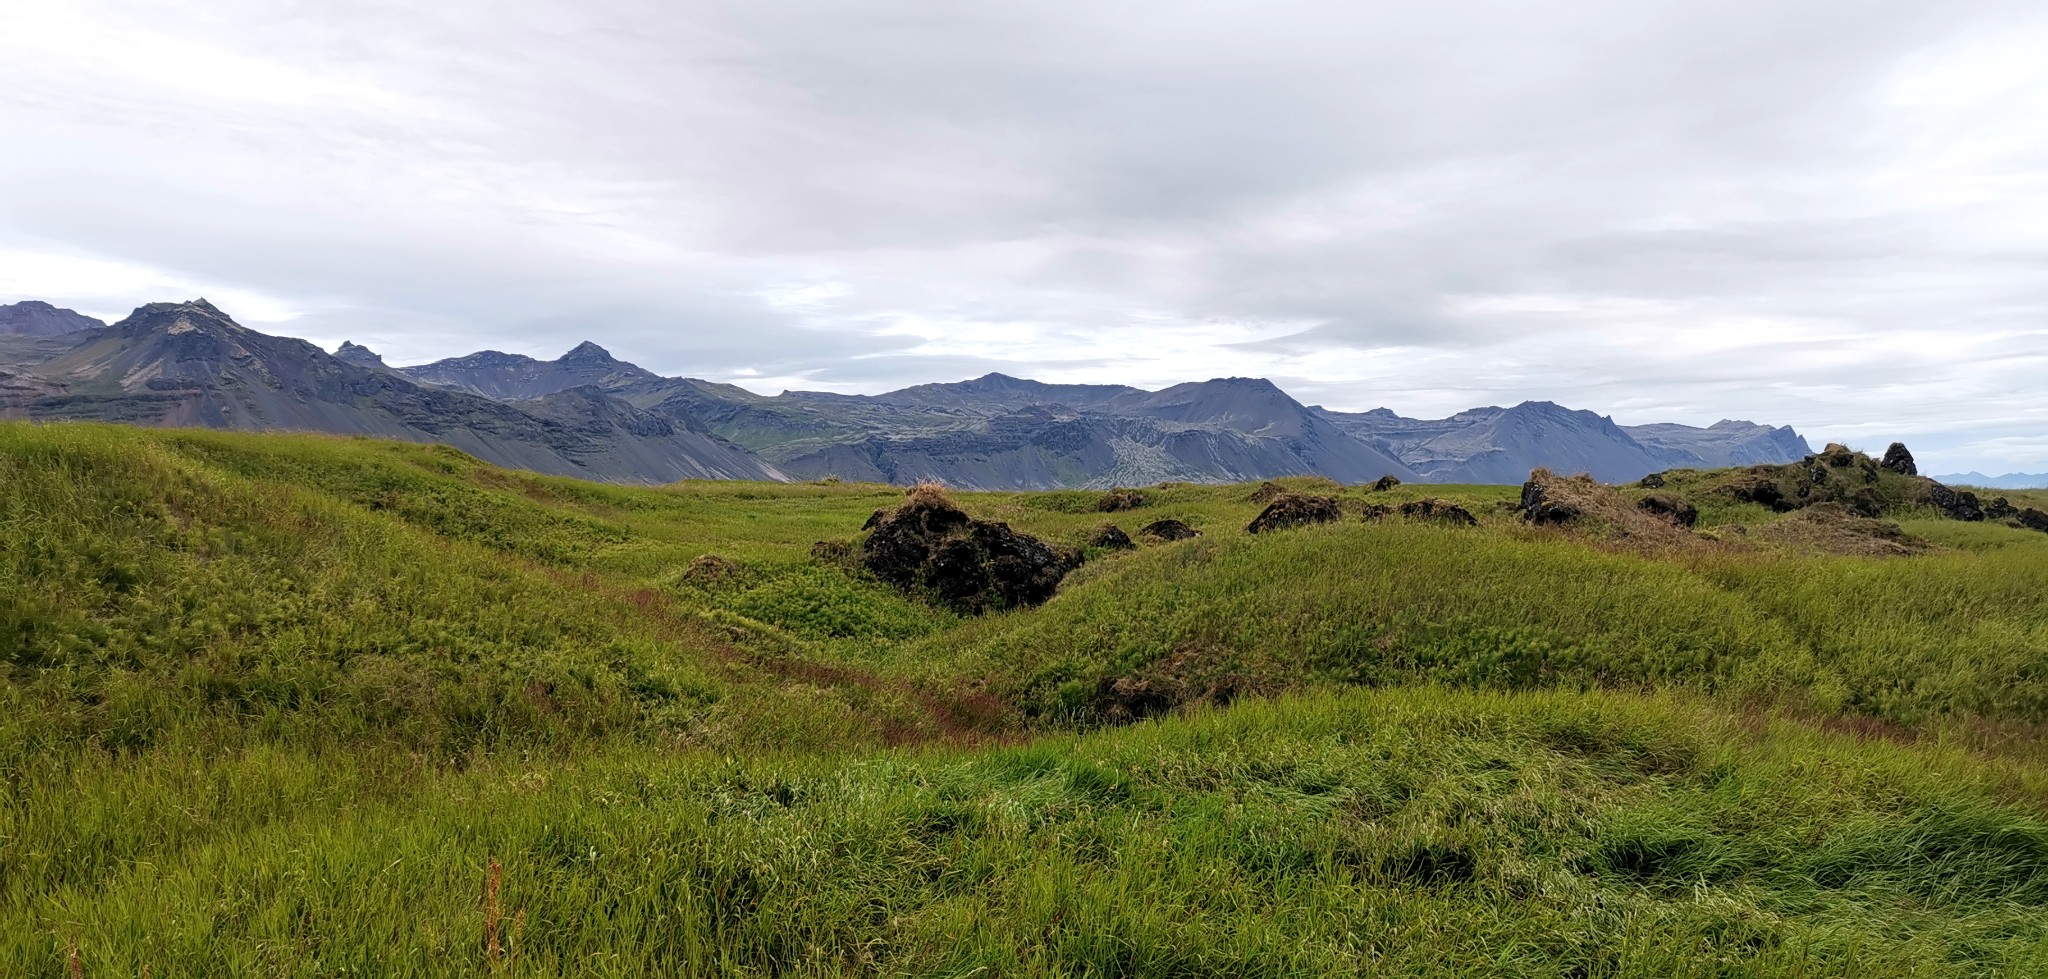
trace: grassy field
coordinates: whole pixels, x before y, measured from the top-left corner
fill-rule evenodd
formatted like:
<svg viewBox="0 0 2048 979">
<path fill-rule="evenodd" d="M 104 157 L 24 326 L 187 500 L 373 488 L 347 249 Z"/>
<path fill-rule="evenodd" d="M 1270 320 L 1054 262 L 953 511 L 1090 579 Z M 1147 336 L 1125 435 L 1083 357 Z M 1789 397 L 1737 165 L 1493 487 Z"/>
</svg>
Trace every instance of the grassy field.
<svg viewBox="0 0 2048 979">
<path fill-rule="evenodd" d="M 2048 534 L 1897 509 L 1914 554 L 1881 558 L 1832 553 L 1826 536 L 1775 532 L 1790 517 L 1698 494 L 1704 534 L 1671 541 L 1529 526 L 1502 508 L 1513 487 L 1292 488 L 1337 494 L 1354 513 L 1342 522 L 1253 537 L 1251 487 L 1158 486 L 1135 511 L 1096 513 L 1097 492 L 961 494 L 969 512 L 1077 548 L 1099 524 L 1186 520 L 1202 539 L 1094 552 L 1048 605 L 969 619 L 908 599 L 812 545 L 857 540 L 862 522 L 903 492 L 870 485 L 689 484 L 640 490 L 509 473 L 441 448 L 354 439 L 5 424 L 0 441 L 0 976 L 404 975 L 2043 975 L 2048 964 Z M 1480 517 L 1477 528 L 1356 518 L 1366 504 L 1454 498 Z"/>
</svg>

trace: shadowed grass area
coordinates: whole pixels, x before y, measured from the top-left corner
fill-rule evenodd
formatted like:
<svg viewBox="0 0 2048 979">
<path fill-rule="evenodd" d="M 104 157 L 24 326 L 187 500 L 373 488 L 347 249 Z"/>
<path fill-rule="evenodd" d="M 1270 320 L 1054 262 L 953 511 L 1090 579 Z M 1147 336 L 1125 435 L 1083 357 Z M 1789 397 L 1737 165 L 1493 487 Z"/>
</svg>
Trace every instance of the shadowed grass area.
<svg viewBox="0 0 2048 979">
<path fill-rule="evenodd" d="M 445 448 L 337 438 L 0 423 L 0 975 L 83 975 L 446 974 L 1113 975 L 2036 975 L 2048 969 L 2048 771 L 2039 763 L 2048 674 L 2048 534 L 1897 512 L 1916 553 L 1875 559 L 1732 530 L 1787 519 L 1753 504 L 1701 501 L 1712 536 L 1681 548 L 1524 523 L 1502 508 L 1514 487 L 1336 488 L 1309 478 L 1281 483 L 1341 500 L 1344 521 L 1252 537 L 1252 486 L 1138 488 L 1138 507 L 1102 513 L 1100 492 L 959 494 L 966 510 L 1075 548 L 1101 526 L 1181 519 L 1205 536 L 1121 553 L 1096 549 L 1047 605 L 970 619 L 905 598 L 815 542 L 852 542 L 870 513 L 904 498 L 890 486 L 689 483 L 642 490 L 503 472 Z M 1477 528 L 1361 517 L 1367 504 L 1448 498 L 1480 516 Z"/>
</svg>

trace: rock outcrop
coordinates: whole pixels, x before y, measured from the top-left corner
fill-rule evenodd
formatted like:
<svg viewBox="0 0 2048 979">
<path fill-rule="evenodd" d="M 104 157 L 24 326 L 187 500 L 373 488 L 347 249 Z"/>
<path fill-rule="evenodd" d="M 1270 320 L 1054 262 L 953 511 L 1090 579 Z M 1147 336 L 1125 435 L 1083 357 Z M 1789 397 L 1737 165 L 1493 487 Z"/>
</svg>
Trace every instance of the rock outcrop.
<svg viewBox="0 0 2048 979">
<path fill-rule="evenodd" d="M 1331 497 L 1289 493 L 1284 493 L 1270 500 L 1266 507 L 1247 527 L 1247 532 L 1257 534 L 1341 519 L 1342 512 L 1336 499 Z"/>
<path fill-rule="evenodd" d="M 1680 497 L 1663 493 L 1653 493 L 1638 500 L 1636 506 L 1643 511 L 1670 520 L 1680 526 L 1690 528 L 1696 525 L 1698 517 L 1697 508 Z"/>
<path fill-rule="evenodd" d="M 1079 555 L 1012 530 L 1007 524 L 974 519 L 931 486 L 914 487 L 903 505 L 870 519 L 871 529 L 861 543 L 862 563 L 869 572 L 910 594 L 922 596 L 966 614 L 1036 605 L 1050 599 L 1066 574 L 1079 564 Z"/>
<path fill-rule="evenodd" d="M 1096 529 L 1091 535 L 1088 541 L 1089 546 L 1109 550 L 1132 550 L 1137 546 L 1122 529 L 1114 525 L 1104 524 Z"/>
<path fill-rule="evenodd" d="M 1901 475 L 1918 476 L 1917 466 L 1913 456 L 1903 443 L 1892 442 L 1880 462 L 1881 467 Z"/>
<path fill-rule="evenodd" d="M 1435 498 L 1425 498 L 1402 504 L 1398 511 L 1404 518 L 1454 526 L 1476 526 L 1479 522 L 1470 511 L 1458 504 Z"/>
<path fill-rule="evenodd" d="M 1163 542 L 1172 542 L 1192 539 L 1200 537 L 1201 533 L 1180 520 L 1174 519 L 1162 519 L 1142 527 L 1139 533 L 1141 537 Z"/>
</svg>

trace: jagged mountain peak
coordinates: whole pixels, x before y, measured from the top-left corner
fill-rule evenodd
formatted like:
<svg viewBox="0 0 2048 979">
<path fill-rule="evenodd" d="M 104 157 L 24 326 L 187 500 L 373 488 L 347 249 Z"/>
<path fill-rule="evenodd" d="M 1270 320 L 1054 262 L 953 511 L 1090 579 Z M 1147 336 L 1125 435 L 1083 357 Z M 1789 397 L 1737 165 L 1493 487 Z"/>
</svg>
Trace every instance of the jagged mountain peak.
<svg viewBox="0 0 2048 979">
<path fill-rule="evenodd" d="M 621 363 L 607 350 L 594 342 L 585 340 L 568 351 L 559 359 L 557 363 Z"/>
<path fill-rule="evenodd" d="M 128 335 L 136 335 L 154 332 L 174 335 L 195 332 L 220 331 L 240 331 L 245 329 L 205 299 L 200 298 L 191 301 L 149 303 L 135 309 L 129 316 L 114 324 L 114 328 Z"/>
<path fill-rule="evenodd" d="M 337 359 L 357 366 L 383 368 L 387 366 L 381 356 L 369 348 L 350 341 L 344 341 L 332 355 Z"/>
</svg>

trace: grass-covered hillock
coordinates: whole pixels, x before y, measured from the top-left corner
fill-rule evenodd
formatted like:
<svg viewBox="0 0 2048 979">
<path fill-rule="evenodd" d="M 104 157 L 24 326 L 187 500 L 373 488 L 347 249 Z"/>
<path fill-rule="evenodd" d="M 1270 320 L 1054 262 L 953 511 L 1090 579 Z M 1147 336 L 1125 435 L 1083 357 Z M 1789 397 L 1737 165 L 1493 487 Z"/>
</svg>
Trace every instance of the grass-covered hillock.
<svg viewBox="0 0 2048 979">
<path fill-rule="evenodd" d="M 0 975 L 982 974 L 2035 975 L 2048 968 L 2048 768 L 2040 751 L 2048 684 L 2048 535 L 1901 501 L 1878 516 L 1910 547 L 1846 548 L 1840 527 L 1711 491 L 1712 474 L 1674 474 L 1665 488 L 1588 489 L 1622 516 L 1538 527 L 1522 517 L 1512 487 L 1162 486 L 1107 493 L 953 494 L 963 511 L 1088 558 L 1043 606 L 967 614 L 905 594 L 862 569 L 863 523 L 905 500 L 890 486 L 690 483 L 640 490 L 505 472 L 446 449 L 361 439 L 0 424 Z M 1245 527 L 1280 493 L 1332 498 L 1339 519 L 1252 535 Z M 1647 523 L 1635 500 L 1654 491 L 1697 506 L 1697 529 Z M 1178 541 L 1138 532 L 1165 520 L 1202 534 Z M 1111 524 L 1138 546 L 1103 546 Z"/>
</svg>

